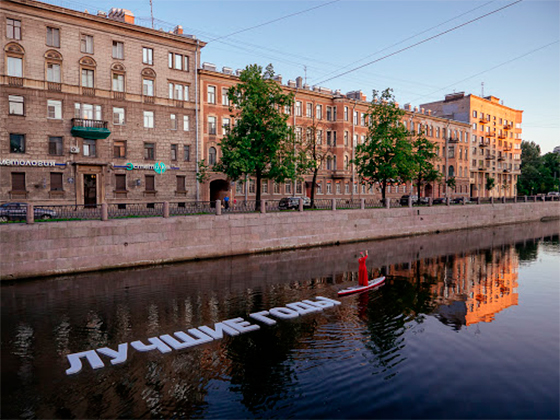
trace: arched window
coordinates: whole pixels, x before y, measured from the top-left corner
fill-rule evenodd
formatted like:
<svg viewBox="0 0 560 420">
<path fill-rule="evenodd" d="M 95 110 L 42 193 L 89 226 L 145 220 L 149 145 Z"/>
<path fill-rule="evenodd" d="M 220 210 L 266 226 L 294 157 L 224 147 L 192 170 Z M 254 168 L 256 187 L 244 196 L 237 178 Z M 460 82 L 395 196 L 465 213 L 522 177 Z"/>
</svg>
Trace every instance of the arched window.
<svg viewBox="0 0 560 420">
<path fill-rule="evenodd" d="M 216 163 L 216 150 L 214 147 L 210 147 L 208 154 L 208 159 L 209 165 L 215 165 Z"/>
<path fill-rule="evenodd" d="M 330 156 L 326 159 L 327 164 L 327 168 L 325 169 L 330 170 L 331 170 L 332 166 L 332 160 Z"/>
<path fill-rule="evenodd" d="M 450 177 L 454 177 L 454 169 L 453 165 L 450 165 L 449 168 L 448 176 Z"/>
<path fill-rule="evenodd" d="M 95 96 L 95 76 L 96 62 L 90 57 L 85 57 L 81 58 L 79 62 L 80 66 L 81 80 L 82 95 L 91 96 Z"/>
<path fill-rule="evenodd" d="M 346 156 L 344 158 L 344 169 L 346 169 L 346 171 L 349 167 L 349 158 L 350 157 Z"/>
<path fill-rule="evenodd" d="M 155 82 L 156 74 L 154 70 L 150 68 L 146 68 L 141 71 L 142 81 L 142 92 L 143 98 L 145 103 L 154 103 L 155 89 Z"/>
<path fill-rule="evenodd" d="M 48 90 L 61 91 L 62 75 L 62 55 L 58 51 L 54 50 L 50 50 L 45 53 L 45 70 Z"/>
<path fill-rule="evenodd" d="M 331 169 L 336 170 L 337 168 L 336 156 L 333 156 L 333 168 Z"/>
<path fill-rule="evenodd" d="M 24 68 L 23 64 L 24 54 L 24 49 L 19 44 L 15 43 L 8 43 L 5 48 L 5 55 L 7 64 L 6 68 L 7 70 L 7 74 L 9 77 L 8 82 L 10 85 L 23 86 L 23 80 Z"/>
<path fill-rule="evenodd" d="M 124 94 L 126 90 L 126 76 L 125 67 L 120 63 L 114 63 L 111 68 L 112 85 L 113 99 L 124 99 Z"/>
</svg>

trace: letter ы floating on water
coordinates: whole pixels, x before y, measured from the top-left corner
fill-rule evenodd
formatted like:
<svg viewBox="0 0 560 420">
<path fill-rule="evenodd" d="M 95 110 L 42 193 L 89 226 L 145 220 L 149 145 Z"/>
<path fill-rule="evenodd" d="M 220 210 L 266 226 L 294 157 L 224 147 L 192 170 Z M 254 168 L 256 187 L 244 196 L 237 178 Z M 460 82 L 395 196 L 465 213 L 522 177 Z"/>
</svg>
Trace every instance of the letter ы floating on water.
<svg viewBox="0 0 560 420">
<path fill-rule="evenodd" d="M 133 341 L 129 345 L 138 352 L 158 351 L 164 355 L 175 350 L 182 350 L 223 338 L 225 334 L 233 336 L 259 330 L 260 326 L 239 317 L 214 324 L 214 328 L 204 326 L 188 329 L 187 332 L 181 331 L 174 332 L 173 336 L 169 334 L 164 334 L 158 337 L 151 337 L 146 339 L 149 345 L 139 340 Z M 269 310 L 249 314 L 250 318 L 263 324 L 271 326 L 278 322 L 272 317 L 282 320 L 291 319 L 307 314 L 321 311 L 341 304 L 335 300 L 318 296 L 315 301 L 309 300 L 289 303 L 282 307 L 276 307 Z M 105 366 L 100 354 L 110 359 L 112 365 L 122 364 L 127 360 L 129 343 L 120 343 L 116 351 L 107 347 L 67 355 L 70 366 L 66 371 L 67 375 L 79 373 L 82 369 L 82 359 L 87 360 L 94 371 Z"/>
</svg>

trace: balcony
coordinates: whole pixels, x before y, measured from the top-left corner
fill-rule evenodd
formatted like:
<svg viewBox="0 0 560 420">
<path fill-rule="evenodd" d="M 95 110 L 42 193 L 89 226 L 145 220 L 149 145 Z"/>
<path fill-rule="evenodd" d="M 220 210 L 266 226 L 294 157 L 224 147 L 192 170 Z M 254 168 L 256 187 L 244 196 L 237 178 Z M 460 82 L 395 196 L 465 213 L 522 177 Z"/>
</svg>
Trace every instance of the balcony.
<svg viewBox="0 0 560 420">
<path fill-rule="evenodd" d="M 94 120 L 78 118 L 74 118 L 72 121 L 72 127 L 71 131 L 72 135 L 76 137 L 80 137 L 86 139 L 106 139 L 111 133 L 107 126 L 108 125 L 107 121 Z"/>
<path fill-rule="evenodd" d="M 62 90 L 62 84 L 57 82 L 47 82 L 47 89 L 50 91 L 61 92 Z"/>
<path fill-rule="evenodd" d="M 513 128 L 512 124 L 504 124 L 503 128 L 506 130 L 511 130 Z"/>
<path fill-rule="evenodd" d="M 499 134 L 498 137 L 498 139 L 502 140 L 506 139 L 506 138 L 505 134 Z"/>
<path fill-rule="evenodd" d="M 480 142 L 479 145 L 479 147 L 484 148 L 484 147 L 488 147 L 489 145 L 489 144 L 482 142 Z"/>
<path fill-rule="evenodd" d="M 83 97 L 84 96 L 95 96 L 95 88 L 87 87 L 82 87 L 81 89 Z"/>
<path fill-rule="evenodd" d="M 448 140 L 449 143 L 458 143 L 459 141 L 459 139 L 457 138 L 449 137 Z"/>
<path fill-rule="evenodd" d="M 342 179 L 350 176 L 351 174 L 350 170 L 333 170 L 332 173 L 332 177 L 335 179 Z"/>
<path fill-rule="evenodd" d="M 485 156 L 485 159 L 488 161 L 497 159 L 496 158 L 496 156 L 494 155 L 489 155 Z"/>
<path fill-rule="evenodd" d="M 495 137 L 496 133 L 494 132 L 486 132 L 485 135 L 485 137 L 490 138 Z"/>
<path fill-rule="evenodd" d="M 23 87 L 23 78 L 21 77 L 9 76 L 8 79 L 8 85 L 16 87 Z"/>
<path fill-rule="evenodd" d="M 511 169 L 504 169 L 503 172 L 506 173 L 510 173 L 511 171 Z"/>
<path fill-rule="evenodd" d="M 503 161 L 506 159 L 504 157 L 500 155 L 497 160 L 499 161 Z"/>
<path fill-rule="evenodd" d="M 125 100 L 126 96 L 126 93 L 122 91 L 113 91 L 112 93 L 113 99 L 118 100 Z"/>
<path fill-rule="evenodd" d="M 489 120 L 484 117 L 482 117 L 479 119 L 479 123 L 481 124 L 485 124 L 489 123 Z"/>
<path fill-rule="evenodd" d="M 154 104 L 155 100 L 154 96 L 148 96 L 144 95 L 143 98 L 143 102 L 149 104 Z"/>
<path fill-rule="evenodd" d="M 505 146 L 503 150 L 507 152 L 508 151 L 512 151 L 512 146 Z"/>
</svg>

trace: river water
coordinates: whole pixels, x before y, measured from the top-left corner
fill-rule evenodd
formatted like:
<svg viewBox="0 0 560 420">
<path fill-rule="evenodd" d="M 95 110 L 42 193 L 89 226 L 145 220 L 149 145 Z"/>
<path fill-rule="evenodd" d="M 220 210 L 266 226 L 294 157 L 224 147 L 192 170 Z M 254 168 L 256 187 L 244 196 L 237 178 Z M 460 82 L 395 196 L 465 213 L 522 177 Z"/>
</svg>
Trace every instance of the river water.
<svg viewBox="0 0 560 420">
<path fill-rule="evenodd" d="M 1 418 L 472 418 L 559 418 L 560 342 L 560 253 L 558 221 L 414 237 L 129 270 L 94 273 L 5 284 L 1 286 Z M 214 328 L 217 322 L 239 318 L 260 329 L 179 350 L 138 351 L 129 344 L 137 340 L 148 346 L 149 339 L 205 325 Z M 248 315 L 305 300 L 318 303 L 317 296 L 338 300 L 341 304 L 289 319 L 276 319 L 275 326 L 259 322 Z M 385 272 L 387 279 L 383 286 L 362 294 L 338 298 L 337 291 L 357 282 L 358 253 L 368 248 L 370 277 Z M 116 351 L 121 343 L 127 350 L 126 360 L 112 366 L 111 357 L 97 352 L 104 366 L 94 370 L 84 358 L 80 373 L 66 374 L 70 366 L 68 355 L 106 347 Z"/>
</svg>

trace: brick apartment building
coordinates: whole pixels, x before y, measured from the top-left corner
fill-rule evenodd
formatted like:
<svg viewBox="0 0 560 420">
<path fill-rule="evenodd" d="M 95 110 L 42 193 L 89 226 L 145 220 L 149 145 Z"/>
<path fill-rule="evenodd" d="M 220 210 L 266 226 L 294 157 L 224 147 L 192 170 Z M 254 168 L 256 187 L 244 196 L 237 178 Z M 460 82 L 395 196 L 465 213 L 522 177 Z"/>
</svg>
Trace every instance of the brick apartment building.
<svg viewBox="0 0 560 420">
<path fill-rule="evenodd" d="M 361 90 L 345 94 L 322 87 L 309 87 L 299 76 L 295 81 L 290 80 L 282 87 L 285 92 L 295 94 L 293 107 L 284 111 L 289 114 L 288 124 L 294 128 L 297 137 L 307 136 L 310 129 L 314 129 L 323 160 L 316 184 L 316 198 L 380 198 L 379 191 L 361 182 L 352 163 L 356 146 L 365 141 L 368 130 L 367 114 L 370 104 Z M 437 169 L 456 179 L 456 188 L 447 188 L 448 197 L 469 196 L 469 150 L 470 124 L 445 118 L 434 116 L 431 112 L 405 105 L 405 115 L 402 122 L 412 131 L 417 132 L 422 129 L 429 140 L 435 143 L 438 156 Z M 227 90 L 238 82 L 238 72 L 226 67 L 219 71 L 214 64 L 204 63 L 199 71 L 201 98 L 202 102 L 200 115 L 202 154 L 201 158 L 211 166 L 221 158 L 220 141 L 232 123 Z M 202 200 L 213 200 L 222 198 L 225 194 L 250 199 L 255 199 L 255 182 L 252 178 L 231 184 L 223 174 L 210 172 L 208 181 L 201 186 Z M 278 184 L 274 182 L 262 180 L 262 199 L 278 199 L 284 196 L 297 195 L 311 195 L 312 176 L 308 174 L 303 182 Z M 388 188 L 388 197 L 397 198 L 405 194 L 415 193 L 415 187 L 407 183 L 393 183 Z M 430 197 L 444 197 L 446 193 L 445 179 L 443 175 L 441 181 L 433 185 L 429 183 L 421 195 Z M 282 76 L 276 75 L 275 80 L 282 85 Z"/>
<path fill-rule="evenodd" d="M 210 172 L 208 181 L 200 185 L 196 179 L 197 164 L 201 158 L 210 166 L 221 158 L 220 141 L 232 121 L 226 90 L 237 83 L 239 71 L 224 67 L 220 72 L 211 64 L 200 65 L 200 52 L 205 43 L 183 33 L 179 25 L 170 33 L 137 25 L 132 12 L 113 8 L 108 14 L 80 12 L 31 0 L 4 0 L 0 5 L 3 50 L 0 77 L 0 202 L 19 201 L 48 204 L 151 203 L 158 201 L 220 200 L 226 193 L 235 199 L 255 199 L 255 182 L 250 178 L 233 183 L 222 174 Z M 427 185 L 421 195 L 432 197 L 478 196 L 484 177 L 495 176 L 497 185 L 506 185 L 501 193 L 514 194 L 519 164 L 520 131 L 521 113 L 490 100 L 469 95 L 471 103 L 463 104 L 457 98 L 442 105 L 428 104 L 419 109 L 406 105 L 403 123 L 412 131 L 424 130 L 427 138 L 436 144 L 439 158 L 436 166 L 444 175 L 438 183 Z M 301 77 L 283 84 L 280 75 L 275 78 L 285 91 L 293 93 L 295 98 L 288 120 L 298 136 L 305 136 L 314 127 L 324 158 L 316 184 L 316 198 L 380 198 L 379 190 L 363 185 L 351 163 L 357 145 L 366 141 L 368 103 L 361 90 L 347 93 L 305 84 Z M 262 198 L 271 200 L 286 196 L 311 194 L 312 175 L 301 182 L 262 182 Z M 388 196 L 394 199 L 417 191 L 411 184 L 395 183 L 388 187 Z M 447 188 L 444 181 L 452 176 L 456 181 L 455 188 Z M 484 144 L 468 142 L 471 137 L 484 138 Z M 460 105 L 461 109 L 448 111 L 448 105 Z M 481 115 L 488 119 L 487 124 L 481 121 Z"/>
<path fill-rule="evenodd" d="M 517 179 L 520 174 L 521 158 L 521 127 L 523 111 L 514 109 L 503 105 L 498 98 L 493 96 L 481 97 L 472 94 L 466 95 L 462 93 L 446 95 L 443 101 L 428 103 L 421 106 L 440 116 L 470 123 L 472 127 L 470 146 L 471 150 L 470 171 L 470 197 L 499 197 L 503 196 L 512 197 L 517 195 Z M 489 178 L 495 179 L 494 187 L 488 191 L 486 184 Z"/>
<path fill-rule="evenodd" d="M 195 173 L 196 70 L 201 48 L 206 44 L 184 34 L 179 26 L 171 33 L 135 26 L 133 13 L 122 9 L 113 9 L 107 14 L 100 12 L 94 15 L 28 0 L 5 0 L 0 5 L 0 13 L 3 53 L 1 57 L 0 132 L 0 201 L 37 201 L 42 203 L 95 205 L 104 202 L 161 201 L 175 199 L 195 199 Z M 160 161 L 167 167 L 162 172 Z"/>
</svg>

